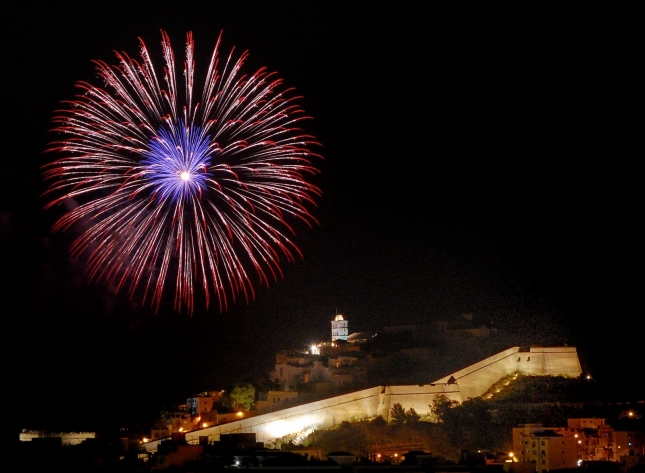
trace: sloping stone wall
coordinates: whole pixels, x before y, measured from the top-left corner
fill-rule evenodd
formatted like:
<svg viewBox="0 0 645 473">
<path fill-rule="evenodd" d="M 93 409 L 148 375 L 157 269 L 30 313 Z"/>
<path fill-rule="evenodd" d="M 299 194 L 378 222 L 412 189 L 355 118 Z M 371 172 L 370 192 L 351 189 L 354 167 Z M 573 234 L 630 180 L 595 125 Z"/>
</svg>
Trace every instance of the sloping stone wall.
<svg viewBox="0 0 645 473">
<path fill-rule="evenodd" d="M 388 421 L 392 404 L 399 403 L 406 410 L 412 408 L 420 415 L 426 415 L 435 397 L 441 395 L 458 402 L 483 395 L 491 386 L 502 378 L 517 372 L 535 375 L 561 375 L 576 377 L 582 373 L 575 347 L 533 347 L 527 352 L 513 347 L 445 377 L 433 383 L 421 385 L 379 386 L 269 413 L 253 416 L 225 424 L 185 433 L 188 443 L 198 443 L 201 437 L 207 437 L 210 442 L 219 440 L 221 434 L 234 433 L 255 433 L 258 442 L 266 442 L 290 434 L 300 433 L 304 435 L 312 430 L 329 428 L 341 422 L 372 418 L 380 414 Z M 156 451 L 159 441 L 143 444 L 150 453 Z"/>
</svg>

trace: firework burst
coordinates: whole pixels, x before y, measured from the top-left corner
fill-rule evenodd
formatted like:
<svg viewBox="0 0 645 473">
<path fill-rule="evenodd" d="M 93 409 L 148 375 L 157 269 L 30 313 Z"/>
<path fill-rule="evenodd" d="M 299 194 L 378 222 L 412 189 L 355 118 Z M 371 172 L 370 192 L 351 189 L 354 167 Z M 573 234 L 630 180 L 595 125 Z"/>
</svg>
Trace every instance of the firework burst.
<svg viewBox="0 0 645 473">
<path fill-rule="evenodd" d="M 61 137 L 47 149 L 60 155 L 43 169 L 51 199 L 46 208 L 74 199 L 80 203 L 55 222 L 55 232 L 77 225 L 82 231 L 71 247 L 71 255 L 86 257 L 90 280 L 102 281 L 134 295 L 158 309 L 167 284 L 174 292 L 174 310 L 194 312 L 196 285 L 204 290 L 206 307 L 214 297 L 222 311 L 241 294 L 247 301 L 254 297 L 253 278 L 266 285 L 281 277 L 281 259 L 291 261 L 300 252 L 290 238 L 295 234 L 288 221 L 298 219 L 310 225 L 316 221 L 309 211 L 321 191 L 307 179 L 319 172 L 311 162 L 320 156 L 310 150 L 318 145 L 312 136 L 303 133 L 299 124 L 307 119 L 291 89 L 284 89 L 282 80 L 263 68 L 248 76 L 241 72 L 248 52 L 235 59 L 233 50 L 223 61 L 220 55 L 220 35 L 206 71 L 201 91 L 195 85 L 194 42 L 188 32 L 183 72 L 185 92 L 179 91 L 173 50 L 167 33 L 162 32 L 163 72 L 159 77 L 144 42 L 140 40 L 141 60 L 117 52 L 118 65 L 95 61 L 96 71 L 105 84 L 101 87 L 82 82 L 76 83 L 81 93 L 55 114 L 54 129 Z"/>
</svg>

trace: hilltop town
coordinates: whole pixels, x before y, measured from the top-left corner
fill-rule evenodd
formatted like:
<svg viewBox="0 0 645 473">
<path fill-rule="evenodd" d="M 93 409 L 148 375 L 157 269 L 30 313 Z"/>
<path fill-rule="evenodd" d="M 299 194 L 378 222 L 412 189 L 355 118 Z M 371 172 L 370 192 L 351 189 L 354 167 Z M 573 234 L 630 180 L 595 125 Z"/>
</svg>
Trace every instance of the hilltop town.
<svg viewBox="0 0 645 473">
<path fill-rule="evenodd" d="M 442 456 L 435 438 L 450 435 L 438 429 L 455 422 L 454 413 L 470 409 L 475 399 L 490 402 L 502 397 L 502 392 L 525 379 L 554 378 L 578 382 L 585 379 L 575 347 L 511 347 L 454 369 L 455 361 L 474 357 L 503 338 L 499 331 L 485 326 L 475 326 L 471 315 L 464 315 L 455 323 L 441 322 L 426 326 L 389 327 L 379 334 L 349 333 L 349 320 L 338 313 L 331 322 L 331 338 L 308 347 L 279 351 L 262 392 L 242 383 L 230 391 L 206 391 L 187 398 L 186 403 L 161 413 L 149 430 L 138 437 L 124 433 L 122 444 L 130 461 L 144 469 L 177 468 L 209 458 L 220 458 L 224 464 L 244 450 L 246 465 L 259 464 L 283 448 L 307 458 L 308 466 L 314 466 L 313 462 L 356 465 L 359 461 L 393 465 L 414 461 L 420 467 L 427 460 L 483 466 L 488 464 L 522 473 L 529 473 L 574 468 L 585 462 L 612 462 L 623 467 L 636 465 L 645 458 L 645 434 L 635 427 L 612 426 L 602 417 L 570 417 L 557 419 L 558 425 L 545 424 L 550 418 L 545 414 L 541 422 L 533 422 L 534 415 L 527 414 L 505 432 L 486 433 L 482 429 L 479 435 L 500 437 L 498 450 L 481 453 L 465 450 L 459 455 Z M 332 459 L 331 445 L 323 449 L 327 433 L 343 429 L 344 437 L 336 437 L 335 444 L 345 444 L 347 438 L 370 438 L 373 429 L 381 429 L 383 436 L 398 438 L 406 428 L 408 441 L 367 441 L 357 444 L 349 457 Z M 49 434 L 24 430 L 19 439 L 35 448 L 45 440 L 67 446 L 83 446 L 99 441 L 94 433 Z M 640 419 L 639 403 L 634 410 L 625 411 L 620 419 Z M 453 347 L 451 354 L 437 357 L 438 348 Z M 577 406 L 570 413 L 584 414 L 584 409 Z M 434 370 L 421 370 L 435 361 Z M 490 414 L 482 424 L 492 422 Z"/>
</svg>

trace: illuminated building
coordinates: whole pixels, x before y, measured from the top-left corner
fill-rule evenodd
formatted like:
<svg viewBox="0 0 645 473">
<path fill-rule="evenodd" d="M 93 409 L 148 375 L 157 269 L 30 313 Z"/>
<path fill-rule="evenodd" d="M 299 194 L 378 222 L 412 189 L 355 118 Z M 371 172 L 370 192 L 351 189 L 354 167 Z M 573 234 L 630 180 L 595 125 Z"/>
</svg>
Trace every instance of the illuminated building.
<svg viewBox="0 0 645 473">
<path fill-rule="evenodd" d="M 71 446 L 78 445 L 88 439 L 96 439 L 96 432 L 77 432 L 57 433 L 53 433 L 23 429 L 19 436 L 19 440 L 24 442 L 27 441 L 31 441 L 34 439 L 44 439 L 59 438 L 61 442 L 60 446 Z"/>
<path fill-rule="evenodd" d="M 561 436 L 549 431 L 545 431 L 546 436 L 538 433 L 521 437 L 520 462 L 534 464 L 534 471 L 542 472 L 570 468 L 575 468 L 578 466 L 577 441 L 576 437 L 567 437 Z"/>
<path fill-rule="evenodd" d="M 606 424 L 606 418 L 570 418 L 566 420 L 569 427 L 544 427 L 540 424 L 525 424 L 513 429 L 513 450 L 517 452 L 524 452 L 528 438 L 550 436 L 548 435 L 572 438 L 576 447 L 578 461 L 609 461 L 624 462 L 645 454 L 645 434 L 640 432 L 622 431 L 617 431 L 611 426 Z M 528 461 L 520 455 L 523 461 Z M 535 442 L 531 441 L 531 446 Z"/>
<path fill-rule="evenodd" d="M 295 351 L 282 351 L 276 355 L 276 363 L 274 369 L 270 374 L 271 379 L 276 381 L 284 391 L 288 391 L 294 388 L 298 383 L 321 382 L 327 381 L 327 367 L 324 366 L 321 356 Z"/>
<path fill-rule="evenodd" d="M 191 416 L 196 416 L 211 412 L 215 403 L 221 399 L 223 395 L 223 391 L 217 391 L 213 392 L 203 393 L 195 397 L 187 398 L 187 409 Z"/>
<path fill-rule="evenodd" d="M 345 320 L 342 315 L 339 314 L 335 316 L 335 319 L 331 322 L 332 330 L 332 342 L 339 340 L 347 341 L 349 333 L 348 332 L 348 320 Z"/>
<path fill-rule="evenodd" d="M 625 461 L 627 457 L 632 457 L 645 455 L 645 433 L 633 431 L 613 431 L 613 438 L 617 460 L 618 461 Z"/>
<path fill-rule="evenodd" d="M 161 439 L 169 437 L 175 433 L 186 432 L 192 430 L 195 422 L 192 416 L 187 411 L 179 411 L 173 412 L 167 411 L 162 413 L 160 417 L 156 421 L 154 426 L 151 430 L 151 436 L 153 440 Z"/>
<path fill-rule="evenodd" d="M 259 393 L 258 400 L 255 404 L 257 411 L 261 412 L 264 411 L 273 410 L 276 408 L 283 408 L 287 405 L 297 402 L 298 396 L 298 392 L 294 391 L 269 391 L 266 393 Z"/>
</svg>

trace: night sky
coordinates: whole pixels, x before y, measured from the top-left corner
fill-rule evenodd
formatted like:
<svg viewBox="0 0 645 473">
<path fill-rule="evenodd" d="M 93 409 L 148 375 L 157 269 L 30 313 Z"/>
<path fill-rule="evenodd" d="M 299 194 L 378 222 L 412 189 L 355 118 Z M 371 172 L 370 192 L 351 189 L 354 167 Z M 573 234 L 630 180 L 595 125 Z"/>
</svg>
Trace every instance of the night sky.
<svg viewBox="0 0 645 473">
<path fill-rule="evenodd" d="M 26 3 L 5 5 L 1 21 L 4 180 L 0 190 L 0 255 L 4 360 L 9 376 L 3 384 L 8 401 L 20 406 L 16 426 L 65 428 L 126 421 L 203 389 L 223 389 L 239 378 L 253 379 L 270 369 L 276 351 L 330 338 L 331 318 L 338 312 L 349 318 L 350 332 L 377 332 L 387 326 L 423 323 L 473 313 L 476 321 L 508 331 L 529 344 L 566 344 L 578 346 L 583 367 L 599 378 L 619 381 L 633 369 L 643 370 L 640 244 L 642 128 L 645 105 L 645 34 L 636 12 L 620 4 L 607 9 L 572 3 L 522 5 L 403 2 L 253 2 L 135 1 Z M 114 62 L 114 50 L 138 54 L 138 36 L 158 53 L 161 28 L 169 32 L 179 61 L 187 31 L 194 31 L 198 68 L 205 63 L 222 29 L 224 50 L 250 51 L 248 73 L 266 65 L 304 96 L 301 105 L 314 119 L 305 126 L 322 144 L 321 175 L 314 180 L 324 193 L 314 213 L 321 225 L 299 228 L 296 240 L 305 258 L 283 266 L 284 277 L 267 289 L 256 285 L 256 300 L 231 306 L 227 312 L 197 310 L 192 318 L 163 309 L 157 314 L 85 280 L 82 261 L 72 261 L 66 254 L 74 232 L 52 234 L 50 228 L 61 211 L 45 211 L 41 167 L 53 157 L 42 153 L 51 139 L 51 119 L 61 100 L 72 99 L 78 79 L 98 83 L 91 60 Z"/>
</svg>

